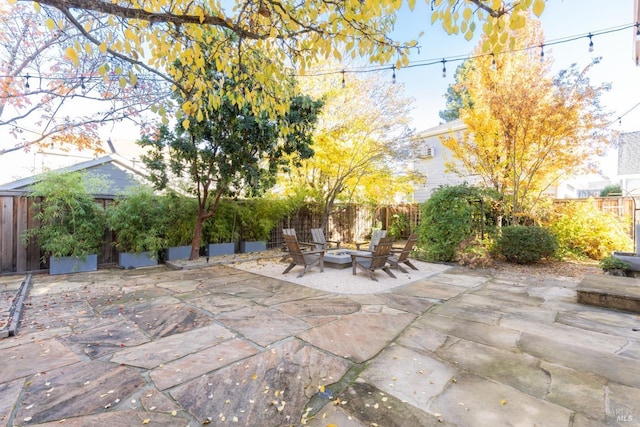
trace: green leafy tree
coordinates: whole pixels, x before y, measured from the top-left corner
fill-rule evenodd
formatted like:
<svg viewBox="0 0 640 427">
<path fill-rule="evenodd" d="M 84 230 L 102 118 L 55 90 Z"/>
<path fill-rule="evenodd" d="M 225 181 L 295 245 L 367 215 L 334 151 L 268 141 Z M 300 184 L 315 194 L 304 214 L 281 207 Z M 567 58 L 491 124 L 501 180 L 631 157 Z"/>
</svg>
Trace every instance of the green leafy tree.
<svg viewBox="0 0 640 427">
<path fill-rule="evenodd" d="M 446 122 L 450 122 L 460 118 L 460 110 L 464 108 L 469 109 L 473 109 L 473 102 L 463 84 L 453 84 L 448 87 L 445 95 L 446 103 L 446 109 L 439 112 L 439 117 Z M 465 75 L 468 70 L 469 63 L 465 61 L 456 68 L 455 77 L 455 82 L 463 82 L 465 79 Z"/>
<path fill-rule="evenodd" d="M 600 193 L 600 197 L 612 197 L 619 196 L 623 195 L 621 186 L 618 184 L 614 184 L 616 185 L 610 185 L 605 187 Z"/>
<path fill-rule="evenodd" d="M 307 158 L 313 155 L 310 136 L 322 103 L 303 96 L 291 98 L 289 109 L 275 119 L 264 113 L 256 115 L 250 105 L 236 102 L 236 97 L 225 97 L 219 99 L 212 95 L 207 102 L 196 104 L 195 110 L 188 108 L 192 117 L 198 117 L 190 124 L 180 120 L 171 131 L 168 126 L 162 125 L 155 134 L 143 136 L 138 144 L 150 149 L 142 159 L 150 171 L 150 177 L 158 189 L 166 188 L 170 179 L 185 179 L 186 189 L 197 197 L 198 207 L 192 241 L 191 260 L 198 257 L 204 221 L 216 214 L 221 197 L 242 194 L 249 196 L 259 194 L 274 184 L 276 171 L 287 165 L 290 159 Z M 219 74 L 213 67 L 206 69 L 207 78 L 221 83 L 220 90 L 225 93 L 242 90 L 252 84 L 250 76 L 246 81 L 240 82 Z M 175 68 L 184 70 L 185 75 L 190 74 L 193 64 L 177 64 Z M 210 50 L 209 64 L 215 64 L 215 50 Z M 184 101 L 183 92 L 178 90 L 175 96 L 180 102 Z"/>
</svg>

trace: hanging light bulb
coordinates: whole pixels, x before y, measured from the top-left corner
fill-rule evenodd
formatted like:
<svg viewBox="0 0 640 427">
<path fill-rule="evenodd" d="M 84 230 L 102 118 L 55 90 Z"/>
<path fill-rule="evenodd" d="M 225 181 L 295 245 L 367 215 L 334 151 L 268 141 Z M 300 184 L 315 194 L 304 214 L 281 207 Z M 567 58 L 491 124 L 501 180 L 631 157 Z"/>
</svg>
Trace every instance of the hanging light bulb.
<svg viewBox="0 0 640 427">
<path fill-rule="evenodd" d="M 540 45 L 540 62 L 544 62 L 544 45 Z"/>
<path fill-rule="evenodd" d="M 26 78 L 25 88 L 28 89 L 30 88 L 29 81 L 30 75 L 28 74 L 27 73 Z"/>
<path fill-rule="evenodd" d="M 346 71 L 342 70 L 342 88 L 344 89 L 346 85 L 345 80 L 345 72 Z"/>
<path fill-rule="evenodd" d="M 589 38 L 589 51 L 590 53 L 594 51 L 594 44 L 592 40 L 592 35 L 590 32 L 588 36 Z"/>
<path fill-rule="evenodd" d="M 395 73 L 396 68 L 395 65 L 393 66 L 392 67 L 393 72 L 392 77 L 392 84 L 395 84 L 396 82 L 396 71 Z"/>
<path fill-rule="evenodd" d="M 492 70 L 495 70 L 496 68 L 496 64 L 495 55 L 492 53 L 491 52 L 492 58 L 492 62 L 491 66 Z"/>
<path fill-rule="evenodd" d="M 447 73 L 446 66 L 446 61 L 444 58 L 442 61 L 443 65 L 442 72 L 442 77 L 445 78 L 446 78 Z"/>
</svg>

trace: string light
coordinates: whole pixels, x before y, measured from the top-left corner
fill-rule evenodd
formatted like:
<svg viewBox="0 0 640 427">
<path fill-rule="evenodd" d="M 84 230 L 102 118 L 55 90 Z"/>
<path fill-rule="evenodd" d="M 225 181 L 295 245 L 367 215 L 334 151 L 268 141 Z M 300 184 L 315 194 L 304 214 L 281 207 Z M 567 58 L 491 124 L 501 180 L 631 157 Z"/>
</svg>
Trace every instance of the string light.
<svg viewBox="0 0 640 427">
<path fill-rule="evenodd" d="M 395 84 L 396 82 L 396 69 L 395 65 L 393 66 L 392 67 L 393 72 L 392 77 L 392 84 Z"/>
<path fill-rule="evenodd" d="M 548 41 L 541 45 L 537 45 L 501 52 L 504 53 L 511 53 L 538 48 L 540 49 L 540 60 L 544 61 L 544 47 L 571 42 L 580 39 L 589 38 L 589 49 L 590 53 L 593 43 L 593 37 L 601 35 L 608 34 L 634 28 L 640 38 L 640 22 L 632 23 L 579 35 L 570 36 L 560 39 Z M 376 72 L 391 69 L 394 75 L 396 69 L 395 65 L 385 65 L 371 68 L 363 67 L 359 69 L 349 70 L 344 69 L 340 70 L 331 70 L 309 74 L 299 75 L 295 75 L 298 77 L 310 77 L 342 73 L 342 83 L 344 88 L 346 86 L 345 79 L 345 73 L 349 72 L 354 73 L 359 73 Z M 443 64 L 443 77 L 446 77 L 446 62 L 464 61 L 488 55 L 488 54 L 474 55 L 476 56 L 464 55 L 453 56 L 441 59 L 436 59 L 412 62 L 403 68 L 411 68 L 429 66 L 441 63 Z M 39 75 L 39 79 L 50 80 L 58 80 L 63 79 L 69 81 L 75 80 L 72 78 L 66 78 L 65 76 L 52 74 L 53 75 Z M 165 81 L 163 79 L 152 76 L 142 76 L 137 80 L 154 81 Z M 87 81 L 94 80 L 102 80 L 103 76 L 92 76 L 88 77 L 75 77 Z M 20 77 L 27 79 L 25 87 L 29 88 L 28 78 L 31 77 L 27 74 Z M 16 78 L 21 76 L 15 76 L 5 75 L 0 77 L 8 79 Z M 492 60 L 492 67 L 495 63 L 495 56 Z M 419 47 L 415 46 L 419 51 Z"/>
<path fill-rule="evenodd" d="M 592 39 L 592 35 L 590 32 L 588 36 L 589 38 L 589 48 L 588 50 L 590 53 L 594 51 L 594 44 Z"/>
<path fill-rule="evenodd" d="M 447 71 L 446 68 L 446 60 L 444 59 L 442 59 L 443 68 L 442 69 L 442 77 L 445 78 L 446 78 Z"/>
<path fill-rule="evenodd" d="M 26 89 L 29 89 L 30 88 L 29 81 L 30 75 L 28 74 L 26 74 L 26 81 L 25 85 Z"/>
<path fill-rule="evenodd" d="M 491 52 L 492 60 L 491 68 L 494 70 L 496 69 L 496 64 L 495 55 L 492 53 Z"/>
</svg>

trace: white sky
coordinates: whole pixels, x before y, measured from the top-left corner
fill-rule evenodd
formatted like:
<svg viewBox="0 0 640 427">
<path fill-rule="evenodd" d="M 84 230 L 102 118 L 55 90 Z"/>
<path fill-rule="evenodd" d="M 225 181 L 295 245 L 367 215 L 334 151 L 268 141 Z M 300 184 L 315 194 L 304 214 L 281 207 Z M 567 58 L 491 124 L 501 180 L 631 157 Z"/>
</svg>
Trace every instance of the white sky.
<svg viewBox="0 0 640 427">
<path fill-rule="evenodd" d="M 595 85 L 605 82 L 611 83 L 613 89 L 603 97 L 603 105 L 614 112 L 614 118 L 621 116 L 640 102 L 640 67 L 636 67 L 632 57 L 632 47 L 635 29 L 627 30 L 593 37 L 594 53 L 588 53 L 588 37 L 578 40 L 545 48 L 545 58 L 553 58 L 555 71 L 567 68 L 574 62 L 581 68 L 590 63 L 593 56 L 601 56 L 602 60 L 591 72 L 591 82 Z M 548 0 L 541 19 L 547 42 L 600 31 L 633 23 L 633 0 Z M 413 65 L 449 58 L 471 55 L 476 41 L 467 42 L 462 35 L 448 36 L 438 23 L 431 27 L 429 1 L 419 2 L 412 14 L 407 8 L 398 18 L 396 37 L 402 40 L 414 39 L 423 30 L 425 34 L 419 41 L 421 48 L 412 54 L 411 61 Z M 448 87 L 454 80 L 454 72 L 459 62 L 447 63 L 447 78 L 442 78 L 442 63 L 397 70 L 397 82 L 403 84 L 407 95 L 414 99 L 413 126 L 418 132 L 440 124 L 438 112 L 445 107 L 444 95 Z M 17 152 L 0 156 L 0 184 L 39 171 L 43 163 L 42 157 L 33 153 Z M 104 139 L 111 138 L 119 153 L 127 157 L 134 157 L 137 152 L 134 141 L 140 136 L 128 126 L 117 126 L 103 131 Z M 640 105 L 622 118 L 620 124 L 616 121 L 611 125 L 623 132 L 640 131 Z M 603 163 L 611 176 L 615 174 L 615 151 L 613 149 Z M 57 167 L 60 157 L 48 155 L 43 159 L 47 165 Z M 77 163 L 81 158 L 67 159 L 66 164 Z M 84 152 L 81 156 L 92 157 L 92 153 Z"/>
</svg>

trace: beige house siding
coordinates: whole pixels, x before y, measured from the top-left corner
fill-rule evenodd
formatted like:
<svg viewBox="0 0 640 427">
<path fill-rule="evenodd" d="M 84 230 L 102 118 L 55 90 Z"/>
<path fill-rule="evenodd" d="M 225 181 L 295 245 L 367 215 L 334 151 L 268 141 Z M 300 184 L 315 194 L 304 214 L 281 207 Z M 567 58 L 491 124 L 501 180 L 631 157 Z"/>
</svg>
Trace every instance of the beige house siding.
<svg viewBox="0 0 640 427">
<path fill-rule="evenodd" d="M 434 190 L 441 186 L 448 185 L 457 185 L 465 182 L 474 183 L 478 181 L 477 177 L 470 176 L 458 176 L 457 174 L 446 171 L 446 163 L 453 161 L 451 152 L 442 145 L 441 139 L 454 134 L 459 139 L 466 127 L 461 120 L 457 120 L 423 131 L 414 136 L 420 148 L 420 153 L 417 159 L 412 163 L 412 169 L 416 172 L 426 177 L 425 183 L 415 185 L 413 192 L 413 202 L 420 203 L 426 200 L 430 197 Z"/>
</svg>

